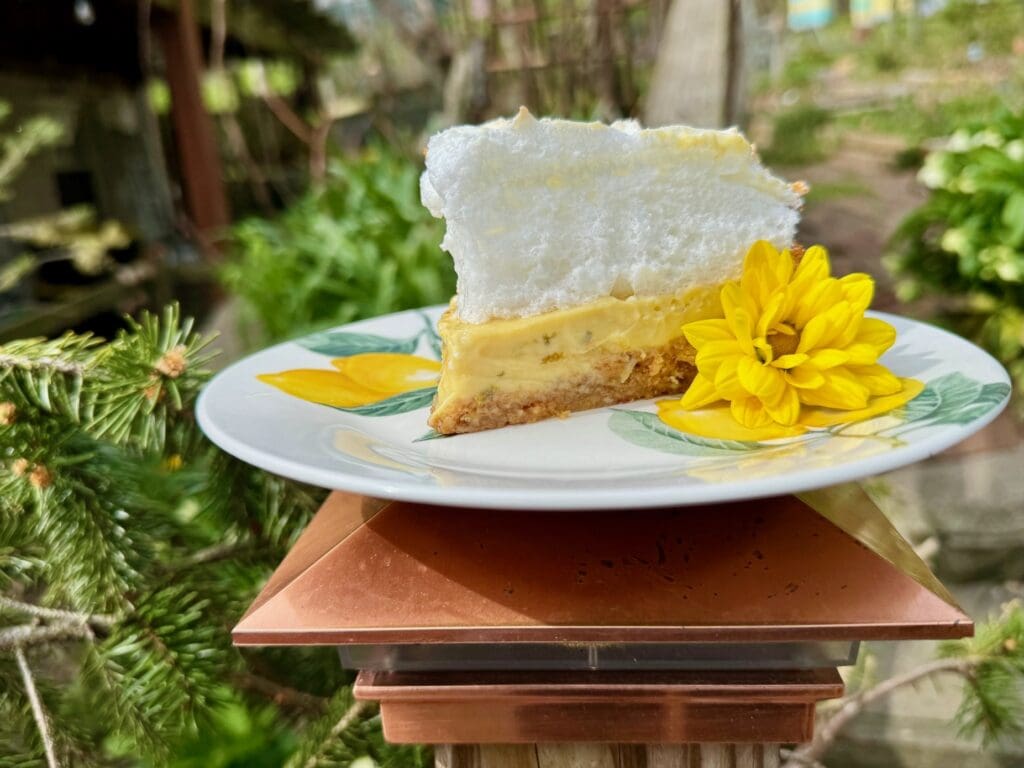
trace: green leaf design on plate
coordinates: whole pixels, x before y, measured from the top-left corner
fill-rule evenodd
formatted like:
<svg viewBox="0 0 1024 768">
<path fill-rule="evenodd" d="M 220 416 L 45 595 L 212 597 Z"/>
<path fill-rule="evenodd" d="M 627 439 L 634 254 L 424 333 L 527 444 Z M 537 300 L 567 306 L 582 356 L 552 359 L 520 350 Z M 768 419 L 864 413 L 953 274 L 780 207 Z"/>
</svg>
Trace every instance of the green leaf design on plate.
<svg viewBox="0 0 1024 768">
<path fill-rule="evenodd" d="M 313 334 L 297 340 L 298 344 L 311 351 L 332 357 L 345 357 L 367 353 L 391 353 L 410 354 L 415 351 L 419 337 L 418 335 L 405 339 L 397 339 L 371 334 L 366 334 L 338 331 L 326 331 Z"/>
<path fill-rule="evenodd" d="M 1002 402 L 1009 392 L 1009 386 L 1004 383 L 991 383 L 983 386 L 979 394 L 973 402 L 962 405 L 956 411 L 943 412 L 939 418 L 937 423 L 964 425 L 982 417 Z"/>
<path fill-rule="evenodd" d="M 730 440 L 711 439 L 680 432 L 663 423 L 656 414 L 640 411 L 616 409 L 609 418 L 608 426 L 613 432 L 634 445 L 674 454 L 693 456 L 719 455 L 757 450 L 768 446 L 762 443 Z"/>
<path fill-rule="evenodd" d="M 894 415 L 900 416 L 907 422 L 917 421 L 926 418 L 935 412 L 942 403 L 941 395 L 929 386 L 926 386 L 916 397 L 900 409 L 896 411 Z"/>
<path fill-rule="evenodd" d="M 930 382 L 928 386 L 940 396 L 941 402 L 936 414 L 941 417 L 952 414 L 975 401 L 981 394 L 983 388 L 982 383 L 958 372 L 954 372 L 940 377 Z"/>
<path fill-rule="evenodd" d="M 983 384 L 960 373 L 956 372 L 941 377 L 930 383 L 922 394 L 930 392 L 939 399 L 939 405 L 925 416 L 930 423 L 964 425 L 982 417 L 1001 403 L 1009 393 L 1010 386 L 1001 382 Z"/>
<path fill-rule="evenodd" d="M 440 360 L 442 356 L 442 346 L 440 337 L 433 322 L 426 313 L 420 312 L 420 316 L 424 323 L 425 327 L 424 332 L 431 347 L 435 355 L 436 359 Z"/>
<path fill-rule="evenodd" d="M 340 410 L 358 415 L 375 417 L 395 415 L 420 409 L 429 406 L 436 392 L 436 386 L 408 391 L 374 403 L 348 408 L 337 408 Z"/>
<path fill-rule="evenodd" d="M 413 440 L 413 442 L 421 442 L 451 437 L 448 435 L 439 433 L 432 429 L 431 429 L 419 437 Z"/>
</svg>

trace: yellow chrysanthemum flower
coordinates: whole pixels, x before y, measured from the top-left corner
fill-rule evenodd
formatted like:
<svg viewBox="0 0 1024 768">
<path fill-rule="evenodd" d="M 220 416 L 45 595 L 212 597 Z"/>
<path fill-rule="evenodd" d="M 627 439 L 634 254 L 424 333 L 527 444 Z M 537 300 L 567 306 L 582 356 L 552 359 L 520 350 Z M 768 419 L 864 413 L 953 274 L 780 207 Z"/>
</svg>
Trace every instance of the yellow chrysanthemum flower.
<svg viewBox="0 0 1024 768">
<path fill-rule="evenodd" d="M 863 316 L 873 297 L 874 283 L 868 274 L 856 273 L 840 278 L 831 277 L 828 254 L 820 245 L 809 248 L 796 265 L 789 251 L 780 252 L 768 242 L 755 243 L 746 255 L 741 280 L 724 285 L 720 297 L 725 318 L 694 322 L 683 326 L 683 333 L 697 351 L 696 364 L 699 373 L 677 406 L 687 412 L 727 400 L 732 417 L 744 428 L 785 436 L 822 423 L 821 408 L 862 415 L 876 410 L 874 400 L 884 398 L 889 409 L 904 403 L 913 389 L 877 361 L 895 341 L 895 329 L 884 321 Z M 814 407 L 815 413 L 808 413 L 806 406 Z"/>
</svg>

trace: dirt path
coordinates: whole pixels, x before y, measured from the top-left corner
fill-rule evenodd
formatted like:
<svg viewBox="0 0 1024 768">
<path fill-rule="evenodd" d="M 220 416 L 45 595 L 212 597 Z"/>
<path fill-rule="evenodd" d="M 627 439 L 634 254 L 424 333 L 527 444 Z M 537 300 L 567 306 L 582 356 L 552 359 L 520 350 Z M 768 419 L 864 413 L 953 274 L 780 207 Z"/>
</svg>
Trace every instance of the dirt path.
<svg viewBox="0 0 1024 768">
<path fill-rule="evenodd" d="M 863 270 L 876 279 L 877 289 L 874 307 L 881 310 L 906 312 L 906 307 L 896 300 L 893 290 L 893 280 L 881 262 L 889 238 L 905 215 L 924 201 L 926 195 L 912 173 L 893 167 L 893 157 L 902 145 L 897 141 L 864 137 L 845 140 L 840 148 L 823 162 L 806 167 L 779 169 L 787 179 L 804 179 L 812 188 L 802 219 L 798 235 L 799 241 L 807 245 L 821 243 L 829 249 L 836 275 Z"/>
</svg>

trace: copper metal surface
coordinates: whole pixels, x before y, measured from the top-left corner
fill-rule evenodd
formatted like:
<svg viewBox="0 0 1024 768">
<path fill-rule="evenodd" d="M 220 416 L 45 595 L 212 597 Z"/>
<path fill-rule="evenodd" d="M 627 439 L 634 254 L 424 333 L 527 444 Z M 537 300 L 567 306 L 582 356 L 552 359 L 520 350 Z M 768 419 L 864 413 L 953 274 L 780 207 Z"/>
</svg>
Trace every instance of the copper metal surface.
<svg viewBox="0 0 1024 768">
<path fill-rule="evenodd" d="M 532 512 L 443 508 L 397 502 L 383 507 L 350 495 L 334 494 L 233 632 L 236 644 L 342 644 L 346 643 L 719 641 L 750 642 L 838 639 L 950 638 L 971 635 L 972 624 L 959 608 L 943 599 L 945 592 L 875 506 L 857 507 L 843 530 L 792 496 L 733 504 L 633 512 Z"/>
<path fill-rule="evenodd" d="M 835 670 L 807 670 L 786 672 L 614 673 L 360 673 L 355 686 L 355 697 L 380 701 L 385 738 L 394 743 L 521 743 L 578 741 L 632 743 L 728 742 L 804 742 L 812 737 L 815 702 L 842 695 L 843 686 Z"/>
</svg>

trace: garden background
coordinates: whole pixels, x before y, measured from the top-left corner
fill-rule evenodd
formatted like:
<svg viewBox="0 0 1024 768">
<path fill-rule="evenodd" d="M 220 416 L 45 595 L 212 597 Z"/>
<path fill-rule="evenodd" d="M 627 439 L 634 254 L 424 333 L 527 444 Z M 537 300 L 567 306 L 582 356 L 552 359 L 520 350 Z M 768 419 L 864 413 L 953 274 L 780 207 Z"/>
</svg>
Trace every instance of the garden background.
<svg viewBox="0 0 1024 768">
<path fill-rule="evenodd" d="M 430 749 L 387 747 L 373 708 L 355 704 L 332 649 L 233 649 L 228 633 L 325 495 L 241 465 L 211 446 L 196 430 L 190 407 L 209 372 L 260 346 L 338 323 L 447 300 L 455 286 L 449 258 L 438 247 L 444 228 L 418 202 L 424 138 L 445 126 L 513 113 L 521 103 L 540 115 L 742 126 L 777 173 L 810 183 L 799 240 L 828 246 L 837 272 L 868 271 L 879 284 L 875 307 L 942 324 L 986 346 L 1024 383 L 1024 3 L 1019 0 L 873 1 L 675 0 L 7 0 L 0 9 L 0 765 L 231 766 L 430 765 Z M 1024 430 L 1019 396 L 1005 414 L 973 439 L 930 461 L 871 480 L 867 489 L 983 628 L 969 644 L 867 644 L 847 682 L 858 711 L 822 759 L 829 766 L 1009 766 L 1024 763 L 1024 618 L 1017 602 L 1024 590 Z"/>
</svg>

